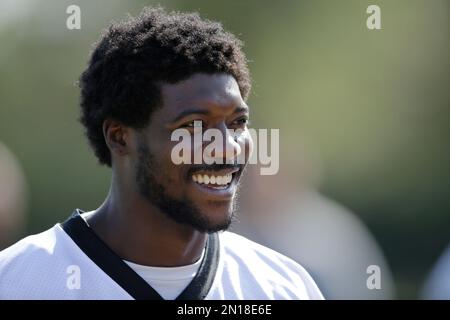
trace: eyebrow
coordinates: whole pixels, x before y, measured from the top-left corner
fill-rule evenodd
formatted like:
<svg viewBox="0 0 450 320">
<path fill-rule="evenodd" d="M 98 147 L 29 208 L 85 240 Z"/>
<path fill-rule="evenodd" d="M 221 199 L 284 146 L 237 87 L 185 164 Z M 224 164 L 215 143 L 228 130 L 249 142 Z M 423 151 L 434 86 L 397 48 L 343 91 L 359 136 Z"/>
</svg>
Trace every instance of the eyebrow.
<svg viewBox="0 0 450 320">
<path fill-rule="evenodd" d="M 209 110 L 201 109 L 189 109 L 183 111 L 175 117 L 176 118 L 172 120 L 172 122 L 176 122 L 185 117 L 192 114 L 196 114 L 209 115 L 210 113 L 210 111 Z M 245 104 L 237 107 L 233 112 L 233 114 L 244 112 L 249 112 L 249 108 Z"/>
</svg>

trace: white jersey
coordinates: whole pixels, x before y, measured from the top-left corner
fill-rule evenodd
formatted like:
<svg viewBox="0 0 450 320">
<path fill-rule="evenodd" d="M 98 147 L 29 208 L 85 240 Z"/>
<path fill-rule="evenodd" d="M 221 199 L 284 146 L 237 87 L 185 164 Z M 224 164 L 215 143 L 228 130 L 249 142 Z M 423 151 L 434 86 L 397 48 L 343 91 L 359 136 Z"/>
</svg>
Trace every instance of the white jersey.
<svg viewBox="0 0 450 320">
<path fill-rule="evenodd" d="M 159 294 L 96 235 L 80 215 L 81 211 L 77 210 L 67 221 L 39 234 L 30 236 L 23 239 L 0 253 L 0 299 L 162 299 Z M 255 243 L 243 237 L 230 232 L 222 232 L 209 235 L 203 259 L 195 277 L 177 299 L 211 299 L 215 300 L 232 299 L 323 299 L 322 294 L 309 274 L 296 262 L 270 249 Z"/>
</svg>

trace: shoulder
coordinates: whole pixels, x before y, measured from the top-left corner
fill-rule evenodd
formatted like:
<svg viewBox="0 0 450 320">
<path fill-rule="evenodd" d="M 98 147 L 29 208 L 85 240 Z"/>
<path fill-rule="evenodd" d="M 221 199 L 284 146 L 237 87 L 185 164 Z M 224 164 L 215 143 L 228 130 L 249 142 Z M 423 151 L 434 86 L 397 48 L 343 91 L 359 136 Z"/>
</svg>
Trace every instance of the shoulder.
<svg viewBox="0 0 450 320">
<path fill-rule="evenodd" d="M 294 291 L 299 290 L 306 293 L 306 296 L 311 299 L 323 299 L 322 295 L 313 279 L 305 269 L 299 264 L 290 258 L 282 254 L 248 239 L 244 237 L 231 232 L 224 232 L 219 235 L 224 256 L 225 264 L 231 267 L 234 265 L 242 270 L 248 270 L 252 277 L 257 279 L 257 281 L 264 281 L 282 286 L 284 290 L 290 290 Z"/>
<path fill-rule="evenodd" d="M 242 257 L 249 261 L 268 264 L 275 268 L 280 267 L 291 270 L 297 270 L 302 272 L 306 272 L 304 268 L 296 262 L 290 258 L 274 250 L 259 244 L 249 239 L 237 234 L 230 232 L 224 232 L 220 235 L 220 239 L 227 254 L 237 257 Z M 250 258 L 255 259 L 255 260 L 248 259 Z"/>
<path fill-rule="evenodd" d="M 17 262 L 24 262 L 27 260 L 35 260 L 36 257 L 49 256 L 53 254 L 55 248 L 57 235 L 57 228 L 56 226 L 41 233 L 29 236 L 17 242 L 16 243 L 0 252 L 0 272 L 4 271 L 9 266 Z"/>
<path fill-rule="evenodd" d="M 58 235 L 58 228 L 56 226 L 48 230 L 38 234 L 29 236 L 21 240 L 0 252 L 0 298 L 9 299 L 14 299 L 21 296 L 26 296 L 22 293 L 27 291 L 31 297 L 30 289 L 34 286 L 45 286 L 54 274 L 52 271 L 55 266 L 54 255 L 59 242 L 57 241 Z M 16 296 L 16 291 L 22 294 Z"/>
</svg>

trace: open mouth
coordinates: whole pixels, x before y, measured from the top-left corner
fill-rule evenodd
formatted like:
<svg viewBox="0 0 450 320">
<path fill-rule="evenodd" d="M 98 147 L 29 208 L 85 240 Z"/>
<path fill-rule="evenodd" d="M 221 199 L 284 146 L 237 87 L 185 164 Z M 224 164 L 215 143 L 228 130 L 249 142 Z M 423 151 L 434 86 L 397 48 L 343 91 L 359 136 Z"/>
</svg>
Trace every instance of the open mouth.
<svg viewBox="0 0 450 320">
<path fill-rule="evenodd" d="M 198 190 L 212 194 L 220 195 L 225 196 L 232 196 L 236 190 L 237 181 L 241 172 L 241 168 L 237 167 L 232 168 L 227 168 L 219 170 L 212 170 L 208 168 L 210 170 L 199 170 L 191 173 L 190 177 L 192 181 L 198 188 Z"/>
<path fill-rule="evenodd" d="M 193 174 L 192 176 L 192 180 L 196 183 L 210 188 L 217 189 L 227 189 L 230 185 L 233 179 L 233 175 L 234 174 L 231 173 L 223 175 L 215 174 L 216 175 L 210 174 Z"/>
</svg>

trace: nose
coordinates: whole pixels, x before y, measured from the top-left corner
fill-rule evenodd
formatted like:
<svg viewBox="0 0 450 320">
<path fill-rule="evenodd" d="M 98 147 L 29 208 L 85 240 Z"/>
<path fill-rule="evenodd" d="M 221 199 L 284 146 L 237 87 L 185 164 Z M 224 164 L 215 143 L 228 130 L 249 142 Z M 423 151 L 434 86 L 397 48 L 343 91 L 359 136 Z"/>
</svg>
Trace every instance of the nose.
<svg viewBox="0 0 450 320">
<path fill-rule="evenodd" d="M 205 156 L 211 158 L 205 162 L 226 163 L 234 163 L 236 158 L 241 154 L 243 146 L 238 143 L 235 135 L 233 131 L 227 128 L 225 124 L 219 127 L 221 128 L 217 128 L 221 133 L 222 141 L 216 144 L 216 146 L 221 146 L 220 148 L 216 148 L 212 149 L 210 153 L 205 151 Z"/>
<path fill-rule="evenodd" d="M 238 143 L 236 137 L 234 133 L 227 129 L 226 131 L 225 129 L 225 141 L 224 155 L 222 155 L 225 161 L 229 160 L 233 160 L 240 155 L 242 150 L 242 146 Z"/>
</svg>

